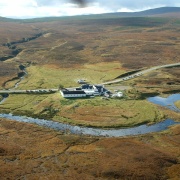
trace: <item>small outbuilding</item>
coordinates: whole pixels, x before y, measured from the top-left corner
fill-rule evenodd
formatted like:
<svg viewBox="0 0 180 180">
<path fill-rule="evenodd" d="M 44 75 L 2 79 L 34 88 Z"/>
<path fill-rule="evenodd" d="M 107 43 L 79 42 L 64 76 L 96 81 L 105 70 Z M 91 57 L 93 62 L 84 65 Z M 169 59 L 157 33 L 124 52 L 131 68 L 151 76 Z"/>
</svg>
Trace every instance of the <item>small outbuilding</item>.
<svg viewBox="0 0 180 180">
<path fill-rule="evenodd" d="M 79 79 L 77 82 L 80 84 L 86 84 L 86 81 L 82 79 Z"/>
<path fill-rule="evenodd" d="M 118 98 L 123 97 L 123 93 L 121 92 L 117 92 L 117 93 L 112 95 L 112 97 L 117 97 Z"/>
</svg>

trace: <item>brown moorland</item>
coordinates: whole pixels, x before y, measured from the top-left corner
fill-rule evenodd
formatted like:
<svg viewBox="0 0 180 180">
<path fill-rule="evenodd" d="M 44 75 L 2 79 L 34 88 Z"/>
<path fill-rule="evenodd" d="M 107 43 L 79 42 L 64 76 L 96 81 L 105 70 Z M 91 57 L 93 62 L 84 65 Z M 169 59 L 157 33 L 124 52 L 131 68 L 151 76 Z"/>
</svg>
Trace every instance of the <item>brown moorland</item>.
<svg viewBox="0 0 180 180">
<path fill-rule="evenodd" d="M 3 43 L 0 47 L 2 52 L 2 57 L 11 55 L 14 47 L 9 47 L 2 45 L 6 43 L 18 42 L 24 39 L 30 39 L 28 41 L 15 44 L 15 49 L 22 50 L 16 56 L 5 61 L 1 62 L 0 71 L 1 72 L 0 81 L 1 87 L 8 89 L 12 87 L 18 81 L 14 79 L 20 71 L 18 67 L 21 64 L 28 66 L 27 70 L 29 74 L 24 81 L 19 87 L 20 89 L 53 88 L 57 88 L 60 83 L 63 87 L 77 86 L 76 82 L 78 78 L 85 77 L 91 83 L 99 83 L 113 79 L 125 72 L 143 68 L 147 68 L 152 66 L 179 62 L 179 19 L 177 18 L 142 17 L 114 18 L 101 17 L 100 19 L 96 18 L 92 19 L 75 18 L 74 20 L 70 19 L 56 19 L 49 21 L 45 19 L 34 20 L 17 22 L 2 22 L 3 28 L 1 28 L 1 33 L 3 38 L 7 31 L 12 35 L 7 35 L 10 39 L 2 39 Z M 128 86 L 136 85 L 142 87 L 141 91 L 161 92 L 165 90 L 171 92 L 179 90 L 179 67 L 170 70 L 165 69 L 160 72 L 153 72 L 152 74 L 141 77 L 134 81 L 128 81 Z M 157 85 L 161 87 L 150 89 L 146 87 Z M 39 37 L 33 40 L 32 38 L 39 33 L 43 34 Z M 15 33 L 9 31 L 11 26 L 15 28 Z M 10 83 L 4 83 L 11 79 Z M 111 63 L 114 66 L 110 67 Z"/>
<path fill-rule="evenodd" d="M 169 68 L 163 68 L 159 70 L 156 70 L 144 75 L 134 79 L 127 81 L 122 84 L 127 85 L 133 86 L 136 89 L 141 92 L 153 93 L 166 94 L 176 93 L 180 92 L 180 88 L 179 90 L 180 84 L 180 79 L 179 81 L 180 73 L 178 65 L 177 67 Z M 115 86 L 118 87 L 118 84 Z M 120 83 L 119 86 L 121 85 Z"/>
<path fill-rule="evenodd" d="M 60 69 L 63 68 L 84 68 L 84 65 L 104 62 L 108 63 L 115 62 L 119 62 L 126 71 L 158 65 L 180 62 L 179 61 L 179 19 L 173 18 L 139 17 L 117 18 L 108 18 L 105 16 L 104 18 L 84 19 L 80 17 L 73 20 L 69 19 L 57 19 L 49 21 L 45 20 L 15 22 L 0 22 L 3 28 L 0 31 L 1 47 L 0 45 L 1 58 L 13 55 L 14 52 L 17 55 L 1 63 L 0 70 L 1 71 L 7 68 L 6 62 L 10 66 L 15 66 L 13 63 L 26 65 L 28 64 L 39 65 L 46 65 Z M 16 42 L 33 37 L 41 32 L 43 35 L 35 39 L 15 44 L 9 47 L 2 44 Z M 14 75 L 10 68 L 9 73 L 5 76 L 11 79 Z M 4 81 L 3 78 L 0 83 L 2 85 Z M 20 50 L 20 53 L 19 53 L 15 50 Z"/>
<path fill-rule="evenodd" d="M 147 179 L 152 180 L 178 179 L 180 176 L 179 171 L 180 173 L 180 149 L 178 148 L 180 144 L 180 130 L 179 126 L 175 126 L 167 131 L 160 133 L 154 133 L 137 137 L 115 138 L 91 137 L 64 134 L 49 129 L 38 127 L 38 126 L 1 119 L 0 122 L 0 162 L 1 166 L 0 171 L 1 180 L 10 179 L 90 179 Z"/>
</svg>

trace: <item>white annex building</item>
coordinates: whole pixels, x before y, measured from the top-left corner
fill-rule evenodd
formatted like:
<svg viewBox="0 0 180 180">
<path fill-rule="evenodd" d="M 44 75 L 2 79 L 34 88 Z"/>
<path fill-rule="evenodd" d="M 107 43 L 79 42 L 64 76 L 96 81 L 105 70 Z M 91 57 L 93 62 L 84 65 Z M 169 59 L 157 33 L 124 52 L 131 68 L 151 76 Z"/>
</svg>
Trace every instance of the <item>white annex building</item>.
<svg viewBox="0 0 180 180">
<path fill-rule="evenodd" d="M 61 95 L 65 98 L 75 98 L 86 97 L 87 96 L 85 92 L 81 90 L 78 90 L 74 91 L 70 90 L 70 91 L 66 89 L 60 91 Z"/>
</svg>

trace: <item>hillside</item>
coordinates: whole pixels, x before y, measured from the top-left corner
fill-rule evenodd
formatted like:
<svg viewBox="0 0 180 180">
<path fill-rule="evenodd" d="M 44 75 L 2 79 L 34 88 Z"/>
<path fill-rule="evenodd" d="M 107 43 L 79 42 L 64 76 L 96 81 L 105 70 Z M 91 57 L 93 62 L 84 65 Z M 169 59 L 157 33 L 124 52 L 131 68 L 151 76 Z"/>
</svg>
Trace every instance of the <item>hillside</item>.
<svg viewBox="0 0 180 180">
<path fill-rule="evenodd" d="M 128 15 L 135 16 L 157 16 L 165 14 L 178 13 L 180 13 L 180 7 L 161 7 L 163 8 L 159 8 L 151 9 L 139 12 L 129 13 L 128 14 Z"/>
<path fill-rule="evenodd" d="M 113 92 L 122 91 L 124 96 L 120 98 L 107 98 L 99 96 L 94 98 L 66 99 L 62 97 L 58 91 L 54 93 L 52 89 L 75 87 L 80 86 L 77 82 L 80 78 L 91 84 L 98 84 L 113 80 L 143 69 L 147 69 L 167 64 L 179 63 L 180 51 L 180 19 L 173 16 L 179 13 L 179 8 L 160 8 L 136 13 L 116 13 L 97 15 L 66 17 L 53 17 L 19 20 L 0 18 L 0 89 L 6 89 L 10 95 L 0 96 L 0 113 L 11 113 L 16 115 L 34 117 L 74 125 L 103 128 L 117 128 L 138 126 L 144 124 L 153 124 L 169 118 L 180 122 L 179 113 L 147 101 L 147 97 L 159 94 L 165 98 L 170 94 L 180 92 L 180 75 L 179 66 L 157 69 L 127 81 L 104 87 Z M 173 125 L 167 131 L 151 133 L 144 135 L 133 136 L 118 138 L 99 137 L 69 134 L 68 130 L 64 132 L 56 131 L 30 124 L 11 121 L 0 117 L 0 166 L 0 178 L 5 179 L 107 179 L 140 179 L 155 180 L 178 179 L 180 170 L 180 130 L 179 125 Z M 23 90 L 24 94 L 10 94 L 9 89 Z M 174 103 L 179 107 L 179 101 Z"/>
<path fill-rule="evenodd" d="M 93 19 L 111 18 L 126 17 L 140 17 L 155 16 L 159 17 L 160 16 L 166 16 L 167 18 L 168 14 L 171 18 L 172 14 L 174 14 L 176 18 L 180 18 L 180 7 L 162 7 L 160 8 L 150 9 L 142 11 L 134 12 L 123 12 L 107 13 L 103 14 L 87 15 L 72 16 L 54 17 L 47 17 L 28 19 L 14 19 L 2 17 L 0 17 L 0 21 L 3 22 L 45 22 L 61 20 L 60 21 L 74 20 Z"/>
<path fill-rule="evenodd" d="M 179 19 L 174 18 L 152 17 L 117 17 L 118 13 L 114 13 L 113 16 L 110 14 L 85 16 L 67 17 L 53 17 L 36 19 L 22 20 L 17 20 L 7 19 L 7 23 L 3 17 L 0 22 L 0 38 L 1 42 L 0 51 L 0 64 L 1 74 L 0 81 L 1 87 L 8 79 L 12 79 L 19 71 L 18 67 L 21 63 L 25 65 L 36 64 L 36 66 L 46 66 L 46 68 L 51 68 L 53 67 L 58 69 L 65 68 L 70 68 L 87 69 L 88 64 L 106 63 L 108 68 L 109 67 L 108 63 L 119 63 L 118 68 L 114 67 L 113 73 L 107 76 L 105 72 L 100 74 L 94 79 L 94 83 L 99 83 L 116 77 L 125 71 L 162 64 L 179 62 L 179 32 L 180 24 Z M 138 13 L 144 14 L 171 13 L 179 10 L 179 8 L 159 8 L 157 9 L 144 11 Z M 69 82 L 72 86 L 76 84 L 73 78 Z M 88 75 L 87 79 L 93 80 Z M 77 74 L 76 79 L 81 78 Z M 35 82 L 34 87 L 38 86 Z"/>
</svg>

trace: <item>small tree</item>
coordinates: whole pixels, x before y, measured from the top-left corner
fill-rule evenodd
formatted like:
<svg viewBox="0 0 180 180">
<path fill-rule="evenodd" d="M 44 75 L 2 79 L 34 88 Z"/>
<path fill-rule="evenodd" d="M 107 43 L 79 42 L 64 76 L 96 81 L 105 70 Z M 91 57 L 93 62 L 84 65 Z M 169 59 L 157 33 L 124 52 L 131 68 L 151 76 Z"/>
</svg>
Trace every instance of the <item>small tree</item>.
<svg viewBox="0 0 180 180">
<path fill-rule="evenodd" d="M 64 87 L 61 83 L 58 88 L 58 90 L 62 90 Z"/>
</svg>

